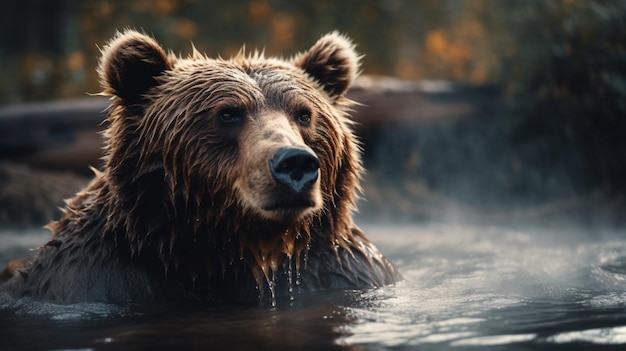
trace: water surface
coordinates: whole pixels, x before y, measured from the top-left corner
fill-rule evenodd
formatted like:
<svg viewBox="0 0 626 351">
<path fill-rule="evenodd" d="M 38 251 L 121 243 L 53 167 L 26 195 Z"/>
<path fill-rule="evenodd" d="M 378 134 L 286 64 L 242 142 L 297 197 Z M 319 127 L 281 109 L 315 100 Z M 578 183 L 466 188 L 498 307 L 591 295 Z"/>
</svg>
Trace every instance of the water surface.
<svg viewBox="0 0 626 351">
<path fill-rule="evenodd" d="M 222 347 L 247 350 L 270 349 L 334 350 L 482 349 L 609 349 L 626 347 L 626 237 L 620 230 L 580 229 L 574 227 L 518 229 L 458 224 L 389 224 L 375 223 L 361 226 L 368 235 L 402 271 L 406 281 L 393 286 L 365 291 L 336 292 L 311 296 L 297 296 L 295 302 L 279 301 L 276 307 L 261 303 L 248 306 L 202 306 L 190 305 L 120 306 L 104 304 L 79 304 L 63 306 L 23 299 L 15 301 L 4 296 L 0 297 L 0 350 L 61 349 L 208 349 Z M 0 264 L 4 265 L 11 257 L 28 254 L 28 249 L 42 244 L 50 234 L 44 231 L 5 231 L 0 232 Z"/>
</svg>

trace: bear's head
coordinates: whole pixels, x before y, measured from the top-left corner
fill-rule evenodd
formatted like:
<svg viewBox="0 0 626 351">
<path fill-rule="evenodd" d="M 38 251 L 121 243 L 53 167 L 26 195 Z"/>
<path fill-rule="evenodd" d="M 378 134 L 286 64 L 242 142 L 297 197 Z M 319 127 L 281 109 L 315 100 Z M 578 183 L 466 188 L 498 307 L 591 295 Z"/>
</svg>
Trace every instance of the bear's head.
<svg viewBox="0 0 626 351">
<path fill-rule="evenodd" d="M 189 57 L 181 58 L 167 52 L 152 38 L 131 30 L 116 35 L 102 51 L 99 72 L 104 95 L 112 97 L 109 109 L 105 163 L 103 177 L 108 184 L 115 212 L 125 214 L 109 220 L 109 226 L 123 227 L 132 251 L 138 253 L 147 246 L 157 248 L 165 265 L 186 266 L 195 282 L 205 269 L 209 276 L 217 266 L 200 247 L 209 247 L 218 252 L 222 273 L 235 261 L 248 261 L 258 281 L 294 259 L 297 268 L 309 249 L 312 240 L 327 240 L 331 246 L 350 246 L 350 230 L 361 168 L 358 147 L 347 115 L 351 102 L 344 96 L 358 72 L 359 58 L 349 40 L 337 33 L 326 34 L 307 51 L 289 59 L 267 58 L 261 53 L 246 54 L 243 50 L 230 60 L 208 58 L 194 49 Z"/>
</svg>

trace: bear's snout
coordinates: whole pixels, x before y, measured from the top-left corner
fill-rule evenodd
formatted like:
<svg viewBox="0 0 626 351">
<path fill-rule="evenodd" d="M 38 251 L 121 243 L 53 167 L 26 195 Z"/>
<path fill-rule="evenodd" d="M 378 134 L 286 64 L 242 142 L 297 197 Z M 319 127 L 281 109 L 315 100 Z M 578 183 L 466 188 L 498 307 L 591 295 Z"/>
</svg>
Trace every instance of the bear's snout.
<svg viewBox="0 0 626 351">
<path fill-rule="evenodd" d="M 309 190 L 312 184 L 318 179 L 320 164 L 319 160 L 316 155 L 307 148 L 296 146 L 280 147 L 269 161 L 269 166 L 272 176 L 276 182 L 292 193 L 297 194 L 301 194 Z"/>
</svg>

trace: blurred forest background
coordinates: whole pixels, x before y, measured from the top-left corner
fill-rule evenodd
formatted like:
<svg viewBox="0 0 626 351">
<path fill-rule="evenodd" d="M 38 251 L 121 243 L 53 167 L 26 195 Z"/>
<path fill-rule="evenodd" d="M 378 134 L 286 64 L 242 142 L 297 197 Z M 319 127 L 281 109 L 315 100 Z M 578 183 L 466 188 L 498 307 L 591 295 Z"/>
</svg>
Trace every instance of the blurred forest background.
<svg viewBox="0 0 626 351">
<path fill-rule="evenodd" d="M 626 180 L 626 0 L 345 0 L 341 1 L 241 0 L 220 1 L 180 0 L 4 0 L 0 6 L 0 105 L 82 97 L 99 91 L 95 69 L 100 47 L 119 29 L 129 27 L 142 29 L 175 53 L 188 54 L 192 43 L 202 52 L 229 57 L 242 46 L 264 48 L 268 55 L 291 55 L 307 48 L 322 34 L 336 29 L 350 36 L 364 55 L 363 74 L 390 76 L 407 80 L 441 80 L 488 91 L 476 98 L 489 106 L 484 115 L 452 122 L 448 120 L 382 126 L 387 136 L 377 135 L 375 145 L 365 140 L 366 162 L 371 171 L 367 177 L 365 210 L 379 203 L 394 203 L 393 211 L 416 219 L 458 206 L 490 213 L 505 206 L 518 215 L 573 207 L 580 214 L 607 205 L 612 218 L 625 217 Z"/>
</svg>

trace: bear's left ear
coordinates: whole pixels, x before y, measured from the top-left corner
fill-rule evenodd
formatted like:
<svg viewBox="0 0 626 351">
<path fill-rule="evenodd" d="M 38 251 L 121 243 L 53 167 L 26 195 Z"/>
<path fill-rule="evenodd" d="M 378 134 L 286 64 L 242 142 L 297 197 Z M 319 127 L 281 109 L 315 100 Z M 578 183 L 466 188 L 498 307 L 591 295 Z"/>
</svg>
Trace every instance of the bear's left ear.
<svg viewBox="0 0 626 351">
<path fill-rule="evenodd" d="M 338 98 L 342 97 L 351 85 L 358 74 L 359 64 L 359 57 L 354 48 L 354 46 L 350 40 L 337 32 L 333 32 L 323 36 L 306 52 L 295 57 L 293 62 L 296 66 L 301 68 L 311 77 L 317 81 L 328 95 L 336 101 Z"/>
<path fill-rule="evenodd" d="M 137 103 L 150 89 L 158 84 L 156 78 L 172 67 L 166 53 L 154 39 L 131 29 L 118 34 L 103 48 L 98 70 L 101 84 L 103 88 L 103 95 L 114 95 L 119 97 L 126 106 Z"/>
</svg>

